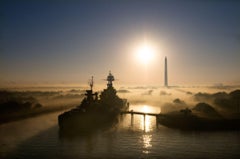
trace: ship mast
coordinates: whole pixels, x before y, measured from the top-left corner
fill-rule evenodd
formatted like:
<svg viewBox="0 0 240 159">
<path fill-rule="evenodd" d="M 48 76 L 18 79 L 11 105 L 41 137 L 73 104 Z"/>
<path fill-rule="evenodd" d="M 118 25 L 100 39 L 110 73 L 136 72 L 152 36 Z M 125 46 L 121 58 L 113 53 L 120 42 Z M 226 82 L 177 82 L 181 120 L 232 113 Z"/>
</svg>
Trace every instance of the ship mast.
<svg viewBox="0 0 240 159">
<path fill-rule="evenodd" d="M 114 77 L 111 73 L 111 71 L 109 71 L 109 75 L 107 77 L 108 84 L 107 82 L 107 87 L 112 87 L 112 82 L 115 80 Z"/>
<path fill-rule="evenodd" d="M 94 82 L 93 80 L 93 76 L 92 76 L 89 82 L 90 87 L 91 89 L 92 90 Z"/>
</svg>

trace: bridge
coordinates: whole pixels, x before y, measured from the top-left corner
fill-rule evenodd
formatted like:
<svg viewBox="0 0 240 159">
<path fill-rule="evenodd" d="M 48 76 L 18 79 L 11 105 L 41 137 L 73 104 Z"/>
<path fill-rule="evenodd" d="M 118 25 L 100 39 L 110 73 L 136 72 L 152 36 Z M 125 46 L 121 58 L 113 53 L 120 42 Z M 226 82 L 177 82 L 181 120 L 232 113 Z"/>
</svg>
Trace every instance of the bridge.
<svg viewBox="0 0 240 159">
<path fill-rule="evenodd" d="M 127 114 L 131 114 L 131 124 L 133 127 L 133 123 L 134 119 L 133 116 L 136 115 L 143 115 L 144 117 L 144 129 L 145 127 L 145 123 L 146 115 L 153 116 L 155 116 L 156 118 L 156 125 L 158 128 L 157 117 L 158 115 L 160 114 L 155 113 L 151 113 L 141 112 L 130 110 L 132 111 L 123 111 L 122 110 L 121 115 Z"/>
<path fill-rule="evenodd" d="M 160 114 L 154 113 L 148 113 L 135 111 L 131 110 L 132 111 L 123 111 L 122 110 L 121 115 L 126 114 L 128 114 L 135 115 L 133 114 L 142 115 L 146 116 L 147 115 L 152 116 L 156 116 L 156 117 Z"/>
</svg>

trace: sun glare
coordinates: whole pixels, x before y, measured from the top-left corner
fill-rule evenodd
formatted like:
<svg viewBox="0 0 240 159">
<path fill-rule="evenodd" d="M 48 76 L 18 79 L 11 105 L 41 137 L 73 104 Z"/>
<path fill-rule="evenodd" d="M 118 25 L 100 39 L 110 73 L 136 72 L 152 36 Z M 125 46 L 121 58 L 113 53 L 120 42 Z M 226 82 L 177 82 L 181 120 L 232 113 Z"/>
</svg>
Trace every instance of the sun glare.
<svg viewBox="0 0 240 159">
<path fill-rule="evenodd" d="M 147 105 L 143 105 L 142 109 L 141 110 L 142 112 L 147 113 L 151 112 L 151 110 L 149 106 Z"/>
<path fill-rule="evenodd" d="M 136 51 L 137 59 L 142 63 L 147 64 L 154 59 L 155 53 L 155 52 L 154 48 L 150 45 L 145 43 L 145 44 L 142 45 L 138 47 Z"/>
</svg>

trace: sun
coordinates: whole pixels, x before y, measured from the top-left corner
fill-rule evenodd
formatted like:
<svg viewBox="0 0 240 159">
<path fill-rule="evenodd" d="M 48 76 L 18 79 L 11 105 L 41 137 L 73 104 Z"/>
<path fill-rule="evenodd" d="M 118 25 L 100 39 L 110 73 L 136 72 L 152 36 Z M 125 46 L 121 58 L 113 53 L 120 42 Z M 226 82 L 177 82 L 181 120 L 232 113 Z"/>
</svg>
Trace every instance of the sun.
<svg viewBox="0 0 240 159">
<path fill-rule="evenodd" d="M 149 44 L 145 43 L 137 47 L 136 52 L 136 56 L 139 62 L 144 63 L 142 64 L 147 64 L 153 60 L 155 55 L 155 51 L 154 47 Z"/>
<path fill-rule="evenodd" d="M 151 111 L 150 107 L 147 105 L 143 105 L 142 110 L 141 108 L 142 112 L 146 113 L 150 113 Z"/>
</svg>

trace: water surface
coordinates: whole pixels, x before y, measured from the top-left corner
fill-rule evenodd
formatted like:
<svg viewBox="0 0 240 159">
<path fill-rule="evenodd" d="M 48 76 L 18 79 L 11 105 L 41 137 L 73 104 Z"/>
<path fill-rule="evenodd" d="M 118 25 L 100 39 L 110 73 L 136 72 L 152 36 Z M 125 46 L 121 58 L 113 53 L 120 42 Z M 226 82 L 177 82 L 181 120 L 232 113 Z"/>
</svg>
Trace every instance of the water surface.
<svg viewBox="0 0 240 159">
<path fill-rule="evenodd" d="M 0 125 L 0 141 L 1 145 L 0 150 L 1 155 L 0 158 L 20 158 L 18 159 L 33 158 L 35 159 L 40 158 L 75 158 L 73 159 L 82 158 L 236 158 L 240 158 L 240 135 L 239 131 L 230 131 L 226 132 L 222 131 L 214 132 L 182 131 L 168 128 L 164 126 L 157 124 L 154 116 L 146 116 L 145 121 L 143 115 L 134 115 L 133 121 L 131 121 L 131 115 L 125 115 L 120 118 L 120 122 L 116 127 L 102 131 L 98 131 L 92 134 L 88 134 L 70 138 L 59 138 L 57 122 L 57 116 L 62 112 L 59 112 L 10 123 Z M 146 105 L 132 105 L 129 110 L 158 113 L 161 111 L 159 107 Z"/>
</svg>

